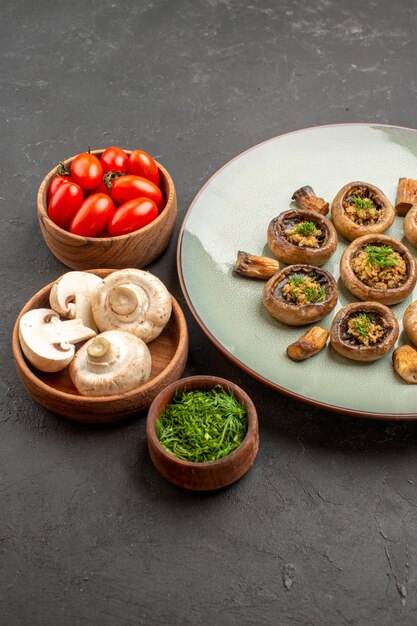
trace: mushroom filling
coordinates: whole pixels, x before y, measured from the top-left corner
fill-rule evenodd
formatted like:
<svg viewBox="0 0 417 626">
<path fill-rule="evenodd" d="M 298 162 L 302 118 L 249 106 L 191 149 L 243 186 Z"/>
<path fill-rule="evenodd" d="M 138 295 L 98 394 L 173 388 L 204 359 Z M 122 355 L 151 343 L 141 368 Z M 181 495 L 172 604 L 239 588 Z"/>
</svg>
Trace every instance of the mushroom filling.
<svg viewBox="0 0 417 626">
<path fill-rule="evenodd" d="M 324 278 L 306 275 L 294 274 L 289 276 L 282 286 L 281 291 L 282 296 L 285 301 L 292 304 L 301 305 L 313 304 L 322 302 L 327 298 L 326 288 L 319 282 L 323 282 Z"/>
<path fill-rule="evenodd" d="M 374 346 L 382 341 L 386 333 L 385 325 L 382 318 L 379 314 L 372 312 L 357 311 L 357 312 L 349 316 L 343 321 L 341 331 L 342 337 L 345 342 L 354 345 L 358 345 L 368 347 Z"/>
<path fill-rule="evenodd" d="M 408 277 L 407 265 L 403 255 L 396 251 L 391 246 L 374 244 L 368 244 L 357 253 L 352 260 L 352 268 L 355 274 L 364 284 L 374 288 L 387 289 L 392 289 L 397 288 L 404 284 Z"/>
<path fill-rule="evenodd" d="M 359 225 L 363 225 L 367 226 L 377 224 L 386 211 L 376 196 L 367 187 L 357 187 L 350 191 L 343 201 L 343 206 L 348 217 L 354 222 Z"/>
<path fill-rule="evenodd" d="M 285 220 L 283 224 L 283 233 L 286 239 L 291 243 L 300 247 L 317 248 L 321 247 L 325 243 L 326 234 L 323 228 L 319 228 L 318 224 L 312 221 L 296 219 L 291 220 Z"/>
</svg>

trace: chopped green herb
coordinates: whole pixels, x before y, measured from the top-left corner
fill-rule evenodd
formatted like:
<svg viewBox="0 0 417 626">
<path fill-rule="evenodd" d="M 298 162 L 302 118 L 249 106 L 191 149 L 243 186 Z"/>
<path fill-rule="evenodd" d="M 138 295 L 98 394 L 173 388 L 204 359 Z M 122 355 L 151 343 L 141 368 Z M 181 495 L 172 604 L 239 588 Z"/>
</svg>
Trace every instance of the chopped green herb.
<svg viewBox="0 0 417 626">
<path fill-rule="evenodd" d="M 247 432 L 247 418 L 245 409 L 230 391 L 218 386 L 208 391 L 183 391 L 176 393 L 173 399 L 165 408 L 156 422 L 156 433 L 161 444 L 168 452 L 181 459 L 192 462 L 204 462 L 213 461 L 227 456 L 241 444 Z"/>
<path fill-rule="evenodd" d="M 303 221 L 296 226 L 295 233 L 297 234 L 301 234 L 307 236 L 313 235 L 316 232 L 317 228 L 314 222 L 308 221 Z"/>
<path fill-rule="evenodd" d="M 317 286 L 316 290 L 312 287 L 307 287 L 304 291 L 308 301 L 312 303 L 317 303 L 321 302 L 325 300 L 326 294 L 324 287 L 320 286 Z"/>
<path fill-rule="evenodd" d="M 374 205 L 372 201 L 368 198 L 363 198 L 357 195 L 352 195 L 350 198 L 358 210 L 359 209 L 367 209 L 374 208 Z"/>
<path fill-rule="evenodd" d="M 367 336 L 371 328 L 374 323 L 374 321 L 371 317 L 364 313 L 363 313 L 358 316 L 352 320 L 352 325 L 354 329 L 359 335 L 363 337 Z"/>
<path fill-rule="evenodd" d="M 306 282 L 304 278 L 302 276 L 296 275 L 292 275 L 288 278 L 288 282 L 289 282 L 291 287 L 295 287 L 306 286 Z"/>
<path fill-rule="evenodd" d="M 381 267 L 393 267 L 397 265 L 397 260 L 395 256 L 395 250 L 390 246 L 383 245 L 381 246 L 376 246 L 368 244 L 364 250 L 368 257 L 368 265 L 370 266 L 377 265 Z"/>
<path fill-rule="evenodd" d="M 314 280 L 310 279 L 310 284 L 302 277 L 298 275 L 294 275 L 289 277 L 288 281 L 291 288 L 291 296 L 295 301 L 303 293 L 306 297 L 307 301 L 311 303 L 316 303 L 324 301 L 326 296 L 325 288 L 314 282 Z"/>
</svg>

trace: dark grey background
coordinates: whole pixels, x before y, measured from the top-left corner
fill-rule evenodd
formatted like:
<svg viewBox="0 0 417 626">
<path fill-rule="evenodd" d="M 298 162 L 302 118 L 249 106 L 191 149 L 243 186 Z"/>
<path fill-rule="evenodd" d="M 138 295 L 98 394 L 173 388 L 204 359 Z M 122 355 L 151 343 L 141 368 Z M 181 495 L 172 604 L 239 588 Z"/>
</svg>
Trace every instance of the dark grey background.
<svg viewBox="0 0 417 626">
<path fill-rule="evenodd" d="M 417 619 L 417 562 L 416 423 L 369 422 L 327 413 L 284 397 L 246 376 L 213 347 L 190 316 L 179 288 L 175 259 L 176 237 L 183 213 L 204 181 L 232 156 L 271 136 L 317 124 L 350 121 L 367 121 L 416 126 L 416 13 L 413 1 L 251 0 L 56 1 L 2 0 L 0 26 L 1 64 L 0 82 L 1 244 L 1 461 L 0 492 L 2 505 L 0 537 L 1 623 L 16 625 L 231 625 L 414 624 Z M 259 413 L 261 446 L 254 468 L 237 484 L 217 494 L 196 495 L 174 488 L 156 473 L 146 452 L 145 413 L 126 425 L 104 428 L 83 427 L 52 416 L 35 404 L 20 385 L 12 363 L 10 337 L 14 319 L 31 294 L 66 270 L 43 244 L 36 218 L 35 199 L 40 180 L 55 163 L 90 146 L 97 148 L 113 144 L 128 148 L 141 147 L 157 157 L 173 175 L 179 199 L 179 220 L 168 251 L 149 269 L 161 277 L 185 309 L 190 330 L 190 352 L 186 374 L 209 373 L 237 381 L 253 398 Z"/>
</svg>

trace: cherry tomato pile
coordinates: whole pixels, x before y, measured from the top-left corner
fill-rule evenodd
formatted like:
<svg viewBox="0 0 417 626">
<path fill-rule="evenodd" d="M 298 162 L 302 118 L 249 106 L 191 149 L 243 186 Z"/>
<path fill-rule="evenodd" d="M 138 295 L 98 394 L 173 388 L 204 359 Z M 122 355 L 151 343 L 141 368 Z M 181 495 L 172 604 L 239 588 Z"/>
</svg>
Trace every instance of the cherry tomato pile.
<svg viewBox="0 0 417 626">
<path fill-rule="evenodd" d="M 77 155 L 73 160 L 68 170 L 62 162 L 57 170 L 57 175 L 52 179 L 47 193 L 48 215 L 52 221 L 60 227 L 74 234 L 88 237 L 103 236 L 119 236 L 135 231 L 152 222 L 164 208 L 165 200 L 160 187 L 160 174 L 157 164 L 151 156 L 142 150 L 134 150 L 129 156 L 120 148 L 112 146 L 104 150 L 100 158 L 88 152 Z"/>
</svg>

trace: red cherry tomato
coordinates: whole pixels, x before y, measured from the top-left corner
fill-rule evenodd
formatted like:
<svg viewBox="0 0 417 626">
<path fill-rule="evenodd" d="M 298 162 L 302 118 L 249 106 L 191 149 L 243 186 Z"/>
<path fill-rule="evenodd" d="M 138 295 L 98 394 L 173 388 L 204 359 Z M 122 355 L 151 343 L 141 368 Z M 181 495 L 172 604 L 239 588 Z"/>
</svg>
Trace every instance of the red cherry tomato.
<svg viewBox="0 0 417 626">
<path fill-rule="evenodd" d="M 90 190 L 96 188 L 102 180 L 103 174 L 103 169 L 99 160 L 95 155 L 88 153 L 82 153 L 75 157 L 72 162 L 70 170 L 73 180 L 85 190 Z"/>
<path fill-rule="evenodd" d="M 87 195 L 89 196 L 93 195 L 97 193 L 102 193 L 108 195 L 109 195 L 109 191 L 106 185 L 103 180 L 102 180 L 98 186 L 90 191 L 89 191 Z"/>
<path fill-rule="evenodd" d="M 49 203 L 52 197 L 62 184 L 73 181 L 69 175 L 56 175 L 52 180 L 49 186 L 47 194 L 47 199 L 48 203 Z"/>
<path fill-rule="evenodd" d="M 100 160 L 105 174 L 111 171 L 115 172 L 119 172 L 122 174 L 126 174 L 128 171 L 128 166 L 129 162 L 127 154 L 121 149 L 115 146 L 111 146 L 104 151 L 102 155 Z"/>
<path fill-rule="evenodd" d="M 73 218 L 70 227 L 70 232 L 74 234 L 89 237 L 94 237 L 104 230 L 115 209 L 114 204 L 111 198 L 105 194 L 97 193 L 86 198 Z"/>
<path fill-rule="evenodd" d="M 154 202 L 148 198 L 136 198 L 125 203 L 119 206 L 111 218 L 108 225 L 108 230 L 111 236 L 116 236 L 126 234 L 132 232 L 141 228 L 152 222 L 158 215 L 158 208 Z"/>
<path fill-rule="evenodd" d="M 158 167 L 153 158 L 147 153 L 141 150 L 134 150 L 129 156 L 129 173 L 131 174 L 140 176 L 149 180 L 159 187 L 160 184 L 160 175 Z"/>
<path fill-rule="evenodd" d="M 68 228 L 74 215 L 80 207 L 83 201 L 83 193 L 81 188 L 75 182 L 68 182 L 61 185 L 52 197 L 48 207 L 48 215 L 53 222 L 62 228 Z"/>
<path fill-rule="evenodd" d="M 116 203 L 121 204 L 133 199 L 141 197 L 145 197 L 154 201 L 160 211 L 162 209 L 165 203 L 161 190 L 153 182 L 141 177 L 133 175 L 125 175 L 113 180 L 110 192 L 110 196 Z"/>
</svg>

